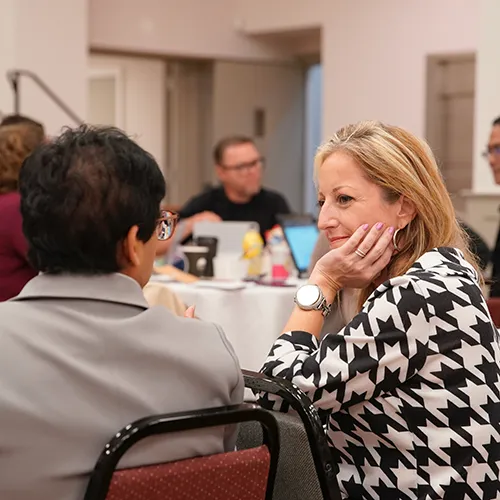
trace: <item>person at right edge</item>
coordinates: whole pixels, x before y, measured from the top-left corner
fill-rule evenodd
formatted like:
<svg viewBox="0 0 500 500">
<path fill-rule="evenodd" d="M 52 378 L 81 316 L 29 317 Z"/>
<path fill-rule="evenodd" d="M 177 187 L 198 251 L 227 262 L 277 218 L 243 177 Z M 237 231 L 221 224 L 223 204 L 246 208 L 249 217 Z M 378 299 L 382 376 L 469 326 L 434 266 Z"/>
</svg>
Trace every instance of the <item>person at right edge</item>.
<svg viewBox="0 0 500 500">
<path fill-rule="evenodd" d="M 493 174 L 495 183 L 500 186 L 500 116 L 493 121 L 490 135 L 486 150 L 482 155 L 487 159 Z M 491 258 L 493 266 L 492 275 L 492 281 L 490 291 L 490 297 L 500 297 L 500 229 L 497 236 L 497 237 L 495 246 Z"/>
</svg>

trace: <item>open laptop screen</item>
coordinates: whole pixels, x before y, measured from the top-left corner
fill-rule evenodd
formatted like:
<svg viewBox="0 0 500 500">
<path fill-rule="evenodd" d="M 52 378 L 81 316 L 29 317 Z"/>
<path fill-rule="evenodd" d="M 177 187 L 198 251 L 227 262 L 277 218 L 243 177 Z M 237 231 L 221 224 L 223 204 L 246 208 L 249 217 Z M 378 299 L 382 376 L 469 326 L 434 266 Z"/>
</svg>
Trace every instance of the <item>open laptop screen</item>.
<svg viewBox="0 0 500 500">
<path fill-rule="evenodd" d="M 307 272 L 311 258 L 319 233 L 317 226 L 313 223 L 302 223 L 296 224 L 284 224 L 282 226 L 285 238 L 289 246 L 292 257 L 297 268 L 300 274 L 303 274 Z"/>
</svg>

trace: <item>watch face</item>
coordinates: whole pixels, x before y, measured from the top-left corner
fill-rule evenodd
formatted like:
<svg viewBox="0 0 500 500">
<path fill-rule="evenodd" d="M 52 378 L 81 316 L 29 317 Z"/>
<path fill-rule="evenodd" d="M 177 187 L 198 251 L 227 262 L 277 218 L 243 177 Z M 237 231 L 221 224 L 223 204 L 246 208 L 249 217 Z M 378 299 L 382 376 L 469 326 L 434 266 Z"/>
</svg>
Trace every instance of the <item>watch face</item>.
<svg viewBox="0 0 500 500">
<path fill-rule="evenodd" d="M 297 290 L 296 295 L 297 302 L 301 305 L 306 306 L 313 306 L 320 298 L 320 292 L 319 288 L 315 285 L 305 285 Z"/>
</svg>

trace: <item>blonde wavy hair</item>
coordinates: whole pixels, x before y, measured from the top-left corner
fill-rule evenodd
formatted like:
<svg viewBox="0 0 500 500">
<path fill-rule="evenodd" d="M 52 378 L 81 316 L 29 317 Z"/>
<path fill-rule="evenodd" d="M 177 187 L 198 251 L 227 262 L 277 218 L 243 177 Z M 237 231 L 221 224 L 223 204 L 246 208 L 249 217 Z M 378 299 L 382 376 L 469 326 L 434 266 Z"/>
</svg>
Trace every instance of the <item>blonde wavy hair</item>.
<svg viewBox="0 0 500 500">
<path fill-rule="evenodd" d="M 25 158 L 31 154 L 37 146 L 43 142 L 44 138 L 43 130 L 28 124 L 15 124 L 0 127 L 0 194 L 17 191 L 19 174 L 22 165 Z"/>
<path fill-rule="evenodd" d="M 401 128 L 372 121 L 364 121 L 341 128 L 329 140 L 319 147 L 315 159 L 315 178 L 316 184 L 318 172 L 325 160 L 332 154 L 339 151 L 349 155 L 359 165 L 367 179 L 380 187 L 386 200 L 390 203 L 395 203 L 402 195 L 413 203 L 416 211 L 414 219 L 400 233 L 398 240 L 399 251 L 393 257 L 387 268 L 389 279 L 403 274 L 425 253 L 435 247 L 455 247 L 462 251 L 466 259 L 475 267 L 481 280 L 482 274 L 475 258 L 469 249 L 469 239 L 457 220 L 452 202 L 444 183 L 433 153 L 427 143 Z M 359 310 L 374 289 L 373 285 L 360 291 L 358 305 Z"/>
</svg>

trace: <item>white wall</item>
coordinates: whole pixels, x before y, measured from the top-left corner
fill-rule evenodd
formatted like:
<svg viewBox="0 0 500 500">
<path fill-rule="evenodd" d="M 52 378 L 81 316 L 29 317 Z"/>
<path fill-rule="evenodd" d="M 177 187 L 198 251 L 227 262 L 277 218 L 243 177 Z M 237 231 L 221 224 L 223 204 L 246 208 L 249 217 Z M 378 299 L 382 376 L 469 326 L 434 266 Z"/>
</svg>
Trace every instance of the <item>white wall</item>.
<svg viewBox="0 0 500 500">
<path fill-rule="evenodd" d="M 165 141 L 166 127 L 165 123 L 166 111 L 165 93 L 166 85 L 166 70 L 164 61 L 155 59 L 113 56 L 92 54 L 89 58 L 89 70 L 110 71 L 120 73 L 123 79 L 123 129 L 135 139 L 138 143 L 155 157 L 162 169 L 165 165 Z"/>
<path fill-rule="evenodd" d="M 87 31 L 87 0 L 1 0 L 0 5 L 0 110 L 5 113 L 13 112 L 12 92 L 4 76 L 7 70 L 15 68 L 29 70 L 36 73 L 84 120 L 86 109 L 86 81 L 88 44 Z M 74 122 L 69 118 L 38 88 L 29 80 L 22 78 L 21 83 L 21 112 L 43 122 L 49 134 L 55 134 L 65 125 L 73 126 Z"/>
<path fill-rule="evenodd" d="M 347 2 L 337 2 L 335 13 L 325 25 L 323 34 L 324 108 L 324 132 L 327 136 L 344 124 L 364 119 L 378 119 L 402 126 L 419 135 L 424 135 L 425 120 L 426 72 L 426 55 L 436 53 L 473 52 L 477 46 L 478 30 L 478 5 L 476 0 L 423 0 L 402 2 L 398 0 L 359 0 Z"/>
<path fill-rule="evenodd" d="M 320 24 L 322 28 L 322 59 L 324 79 L 324 133 L 327 137 L 343 124 L 363 119 L 379 119 L 403 126 L 423 136 L 425 120 L 425 81 L 426 55 L 436 53 L 470 52 L 476 49 L 478 42 L 479 6 L 477 0 L 312 0 L 308 3 L 298 0 L 255 0 L 251 2 L 239 0 L 237 9 L 247 32 L 259 35 L 286 30 L 294 30 Z"/>
<path fill-rule="evenodd" d="M 326 16 L 333 17 L 337 16 L 337 9 L 340 2 L 345 0 L 296 0 L 251 0 L 234 0 L 235 14 L 246 32 L 255 34 L 296 30 L 324 25 L 327 21 Z M 347 1 L 358 3 L 358 0 L 349 0 Z"/>
<path fill-rule="evenodd" d="M 0 112 L 4 114 L 11 113 L 13 108 L 13 101 L 11 87 L 4 76 L 7 71 L 15 66 L 16 52 L 16 40 L 15 36 L 16 22 L 16 10 L 14 4 L 15 0 L 4 0 L 0 2 Z"/>
<path fill-rule="evenodd" d="M 263 42 L 250 39 L 239 31 L 242 27 L 241 20 L 236 13 L 234 0 L 140 0 L 90 0 L 90 21 L 89 28 L 90 44 L 92 48 L 179 56 L 263 60 L 272 60 L 285 58 L 282 52 Z"/>
</svg>

